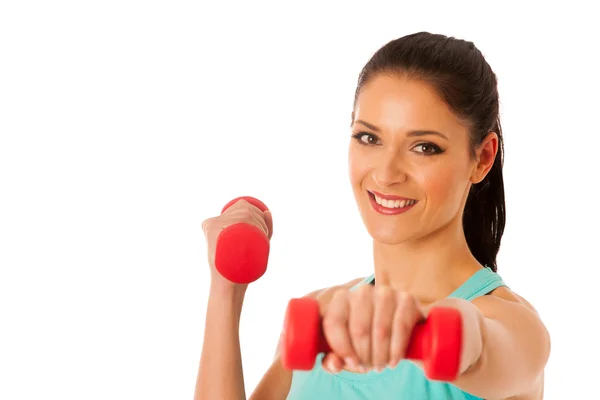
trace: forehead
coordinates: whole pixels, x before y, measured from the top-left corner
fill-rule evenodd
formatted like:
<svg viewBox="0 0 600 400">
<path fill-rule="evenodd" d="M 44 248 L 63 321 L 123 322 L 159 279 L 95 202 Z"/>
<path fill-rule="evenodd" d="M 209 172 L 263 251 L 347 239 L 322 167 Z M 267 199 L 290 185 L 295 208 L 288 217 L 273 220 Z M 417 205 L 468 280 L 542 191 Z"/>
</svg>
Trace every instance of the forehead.
<svg viewBox="0 0 600 400">
<path fill-rule="evenodd" d="M 464 132 L 466 127 L 429 84 L 422 81 L 408 78 L 404 76 L 378 75 L 366 83 L 362 88 L 357 99 L 355 109 L 355 120 L 360 119 L 373 124 L 386 131 L 393 132 L 407 130 L 435 130 L 450 134 L 457 131 Z"/>
</svg>

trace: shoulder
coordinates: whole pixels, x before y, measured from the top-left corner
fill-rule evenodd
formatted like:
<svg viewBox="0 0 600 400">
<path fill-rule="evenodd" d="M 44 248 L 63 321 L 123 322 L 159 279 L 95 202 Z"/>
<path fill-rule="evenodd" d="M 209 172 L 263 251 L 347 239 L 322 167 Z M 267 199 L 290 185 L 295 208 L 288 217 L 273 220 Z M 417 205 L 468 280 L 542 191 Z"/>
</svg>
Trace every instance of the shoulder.
<svg viewBox="0 0 600 400">
<path fill-rule="evenodd" d="M 527 335 L 535 337 L 547 346 L 549 351 L 550 343 L 550 338 L 548 330 L 535 307 L 525 298 L 506 287 L 500 287 L 487 295 L 476 298 L 472 302 L 480 311 L 483 317 L 500 323 L 508 329 L 520 332 L 523 326 L 528 326 L 529 328 Z"/>
<path fill-rule="evenodd" d="M 496 289 L 487 295 L 486 296 L 482 296 L 474 300 L 473 303 L 486 309 L 490 307 L 499 306 L 507 303 L 520 306 L 527 309 L 539 317 L 538 313 L 534 306 L 526 299 L 522 296 L 503 286 Z"/>
</svg>

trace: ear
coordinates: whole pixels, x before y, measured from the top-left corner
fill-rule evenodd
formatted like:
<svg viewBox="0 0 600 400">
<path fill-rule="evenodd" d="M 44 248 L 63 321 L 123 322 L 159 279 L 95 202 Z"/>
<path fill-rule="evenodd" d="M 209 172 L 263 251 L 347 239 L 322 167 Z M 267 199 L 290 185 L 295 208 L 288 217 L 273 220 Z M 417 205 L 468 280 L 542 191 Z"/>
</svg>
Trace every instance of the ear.
<svg viewBox="0 0 600 400">
<path fill-rule="evenodd" d="M 475 157 L 476 163 L 475 168 L 471 176 L 471 182 L 474 184 L 481 182 L 489 172 L 493 165 L 497 155 L 499 142 L 497 134 L 494 132 L 490 132 L 484 139 L 476 151 Z"/>
</svg>

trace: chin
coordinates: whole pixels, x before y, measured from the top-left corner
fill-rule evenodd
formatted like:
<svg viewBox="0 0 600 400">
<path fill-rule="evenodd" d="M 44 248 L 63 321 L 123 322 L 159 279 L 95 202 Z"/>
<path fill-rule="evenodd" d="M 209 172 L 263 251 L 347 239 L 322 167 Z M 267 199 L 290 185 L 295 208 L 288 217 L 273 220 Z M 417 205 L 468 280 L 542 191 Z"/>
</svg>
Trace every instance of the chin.
<svg viewBox="0 0 600 400">
<path fill-rule="evenodd" d="M 406 213 L 395 215 L 383 215 L 374 210 L 369 197 L 365 196 L 357 196 L 358 200 L 357 203 L 363 223 L 373 240 L 382 244 L 393 246 L 401 244 L 414 239 L 417 232 L 414 225 L 415 220 L 413 215 L 417 210 L 410 210 Z"/>
<path fill-rule="evenodd" d="M 396 224 L 384 226 L 373 221 L 364 223 L 370 236 L 376 241 L 382 244 L 393 246 L 394 245 L 398 245 L 412 239 L 414 235 L 414 232 L 408 232 L 404 229 L 396 225 Z"/>
</svg>

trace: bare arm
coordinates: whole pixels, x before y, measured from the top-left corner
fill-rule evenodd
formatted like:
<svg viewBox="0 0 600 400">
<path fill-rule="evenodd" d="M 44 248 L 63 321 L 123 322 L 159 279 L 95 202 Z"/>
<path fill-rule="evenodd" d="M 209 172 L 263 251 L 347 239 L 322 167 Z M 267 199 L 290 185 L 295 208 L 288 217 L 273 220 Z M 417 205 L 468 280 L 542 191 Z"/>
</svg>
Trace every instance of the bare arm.
<svg viewBox="0 0 600 400">
<path fill-rule="evenodd" d="M 210 400 L 217 399 L 246 400 L 243 375 L 239 336 L 239 325 L 244 295 L 244 291 L 235 289 L 229 290 L 220 290 L 211 287 L 208 303 L 203 345 L 195 392 L 194 400 Z"/>
<path fill-rule="evenodd" d="M 493 399 L 505 398 L 539 392 L 543 381 L 543 374 L 550 352 L 550 339 L 548 331 L 533 308 L 525 301 L 519 298 L 506 288 L 499 288 L 493 295 L 480 297 L 471 303 L 480 310 L 480 329 L 483 346 L 479 360 L 453 383 L 458 387 L 476 396 Z M 469 306 L 465 303 L 458 306 Z"/>
</svg>

